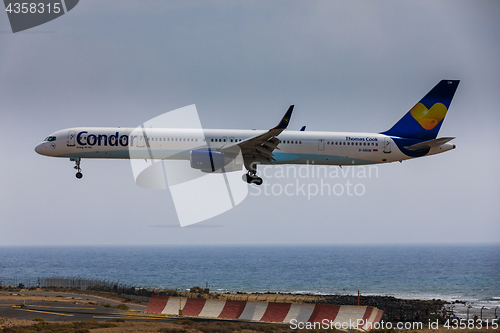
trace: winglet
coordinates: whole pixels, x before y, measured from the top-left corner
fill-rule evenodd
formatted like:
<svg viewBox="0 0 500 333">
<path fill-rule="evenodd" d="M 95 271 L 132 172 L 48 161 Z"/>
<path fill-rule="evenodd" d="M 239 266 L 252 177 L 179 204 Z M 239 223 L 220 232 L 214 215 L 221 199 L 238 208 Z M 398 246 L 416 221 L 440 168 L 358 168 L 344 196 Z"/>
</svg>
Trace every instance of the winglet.
<svg viewBox="0 0 500 333">
<path fill-rule="evenodd" d="M 286 129 L 290 120 L 294 105 L 291 105 L 284 116 L 281 121 L 274 129 Z"/>
<path fill-rule="evenodd" d="M 305 131 L 306 127 L 307 126 L 301 126 L 303 127 L 299 130 L 301 131 Z"/>
</svg>

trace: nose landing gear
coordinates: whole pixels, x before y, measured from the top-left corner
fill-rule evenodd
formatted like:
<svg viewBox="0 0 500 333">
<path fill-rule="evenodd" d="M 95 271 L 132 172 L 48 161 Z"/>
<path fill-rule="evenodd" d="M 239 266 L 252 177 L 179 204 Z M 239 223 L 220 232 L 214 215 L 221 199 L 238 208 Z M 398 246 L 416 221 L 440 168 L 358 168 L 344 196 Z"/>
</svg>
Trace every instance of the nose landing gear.
<svg viewBox="0 0 500 333">
<path fill-rule="evenodd" d="M 75 165 L 74 169 L 77 170 L 76 177 L 77 179 L 81 179 L 83 177 L 83 173 L 82 175 L 80 166 L 81 158 L 77 157 L 76 157 L 74 158 L 70 158 L 70 161 L 75 161 Z"/>
</svg>

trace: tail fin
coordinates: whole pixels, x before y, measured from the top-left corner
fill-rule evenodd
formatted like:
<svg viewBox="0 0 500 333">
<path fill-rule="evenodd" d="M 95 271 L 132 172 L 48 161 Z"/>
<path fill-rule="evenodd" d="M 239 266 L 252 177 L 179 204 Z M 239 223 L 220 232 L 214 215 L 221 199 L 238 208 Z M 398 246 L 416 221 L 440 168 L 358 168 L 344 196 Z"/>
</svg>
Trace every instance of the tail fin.
<svg viewBox="0 0 500 333">
<path fill-rule="evenodd" d="M 450 104 L 460 81 L 458 80 L 442 80 L 426 95 L 404 116 L 389 130 L 381 133 L 386 135 L 412 139 L 431 140 L 436 138 L 445 117 Z"/>
</svg>

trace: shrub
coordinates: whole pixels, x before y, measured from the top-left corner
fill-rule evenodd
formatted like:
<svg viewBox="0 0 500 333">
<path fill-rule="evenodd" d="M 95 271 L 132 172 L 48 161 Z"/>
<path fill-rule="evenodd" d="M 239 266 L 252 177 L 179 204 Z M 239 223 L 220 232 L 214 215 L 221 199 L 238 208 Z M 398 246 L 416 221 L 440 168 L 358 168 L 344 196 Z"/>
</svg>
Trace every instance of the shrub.
<svg viewBox="0 0 500 333">
<path fill-rule="evenodd" d="M 128 305 L 121 303 L 123 304 L 120 304 L 114 307 L 117 309 L 124 310 L 128 310 L 126 311 L 130 310 L 130 307 Z"/>
<path fill-rule="evenodd" d="M 39 323 L 43 323 L 46 321 L 42 318 L 38 317 L 37 318 L 33 318 L 32 321 L 41 322 Z"/>
</svg>

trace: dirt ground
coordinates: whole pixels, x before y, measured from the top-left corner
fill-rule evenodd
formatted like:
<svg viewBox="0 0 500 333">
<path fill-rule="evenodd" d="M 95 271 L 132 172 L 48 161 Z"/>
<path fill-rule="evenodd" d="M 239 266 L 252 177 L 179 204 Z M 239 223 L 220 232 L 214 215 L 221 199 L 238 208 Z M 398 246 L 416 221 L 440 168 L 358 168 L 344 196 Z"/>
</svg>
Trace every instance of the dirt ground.
<svg viewBox="0 0 500 333">
<path fill-rule="evenodd" d="M 0 301 L 9 301 L 22 302 L 22 300 L 31 301 L 45 301 L 62 302 L 66 302 L 76 304 L 95 304 L 95 301 L 86 300 L 82 300 L 76 299 L 72 297 L 64 297 L 52 296 L 38 295 L 34 296 L 30 295 L 25 295 L 21 293 L 15 293 L 12 295 L 6 295 L 0 294 Z M 42 292 L 39 293 L 42 294 Z"/>
<path fill-rule="evenodd" d="M 293 332 L 297 331 L 302 332 L 333 332 L 335 331 L 316 330 L 291 330 L 285 327 L 277 325 L 269 325 L 269 328 L 262 325 L 256 326 L 249 323 L 248 327 L 243 326 L 238 323 L 233 326 L 229 325 L 220 325 L 208 324 L 204 325 L 198 324 L 187 325 L 183 324 L 148 322 L 122 322 L 120 323 L 114 323 L 118 327 L 92 329 L 90 332 L 95 333 L 118 333 L 147 332 L 187 332 L 191 333 L 218 332 L 243 332 L 247 333 L 260 332 Z M 426 329 L 417 331 L 403 331 L 406 333 L 471 333 L 495 333 L 500 331 L 491 329 L 457 330 L 442 328 L 435 330 Z M 35 323 L 32 321 L 11 319 L 7 318 L 0 318 L 0 328 L 4 328 L 18 326 L 29 326 Z M 379 331 L 383 333 L 388 331 Z M 395 330 L 391 332 L 399 332 Z M 378 332 L 374 330 L 373 332 Z"/>
</svg>

